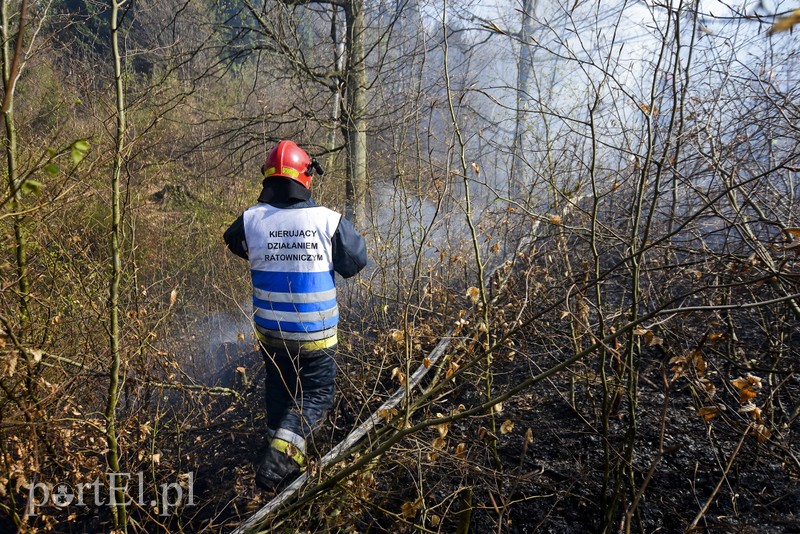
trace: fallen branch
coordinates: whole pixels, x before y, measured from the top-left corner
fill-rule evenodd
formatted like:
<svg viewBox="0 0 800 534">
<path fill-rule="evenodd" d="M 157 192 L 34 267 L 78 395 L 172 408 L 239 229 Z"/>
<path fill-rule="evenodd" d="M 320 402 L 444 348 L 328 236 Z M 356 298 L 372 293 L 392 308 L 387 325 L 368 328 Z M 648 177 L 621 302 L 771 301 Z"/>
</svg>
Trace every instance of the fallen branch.
<svg viewBox="0 0 800 534">
<path fill-rule="evenodd" d="M 388 399 L 365 421 L 355 429 L 342 441 L 321 458 L 319 465 L 321 471 L 357 443 L 370 431 L 378 425 L 383 418 L 380 414 L 392 409 L 413 389 L 418 385 L 429 369 L 435 366 L 451 342 L 452 329 L 437 345 L 429 355 L 430 365 L 427 367 L 421 364 L 414 373 L 406 386 L 401 387 Z M 308 472 L 304 472 L 279 494 L 242 524 L 231 534 L 242 534 L 252 532 L 257 529 L 263 520 L 290 498 L 301 487 L 305 484 L 308 478 Z"/>
</svg>

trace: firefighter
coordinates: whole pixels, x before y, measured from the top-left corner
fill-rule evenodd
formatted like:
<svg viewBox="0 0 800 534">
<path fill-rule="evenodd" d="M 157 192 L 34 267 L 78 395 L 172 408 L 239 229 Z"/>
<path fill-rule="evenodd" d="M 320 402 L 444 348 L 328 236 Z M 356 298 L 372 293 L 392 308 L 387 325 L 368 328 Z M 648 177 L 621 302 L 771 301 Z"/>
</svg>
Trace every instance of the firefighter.
<svg viewBox="0 0 800 534">
<path fill-rule="evenodd" d="M 316 424 L 333 404 L 338 313 L 334 272 L 345 278 L 353 277 L 367 262 L 365 240 L 341 214 L 315 204 L 310 191 L 314 170 L 321 175 L 323 169 L 293 142 L 284 140 L 271 150 L 263 167 L 263 188 L 256 204 L 244 212 L 224 233 L 224 241 L 233 253 L 249 261 L 253 288 L 254 325 L 266 366 L 267 451 L 256 469 L 256 485 L 267 490 L 276 490 L 300 474 L 305 461 L 306 445 Z"/>
</svg>

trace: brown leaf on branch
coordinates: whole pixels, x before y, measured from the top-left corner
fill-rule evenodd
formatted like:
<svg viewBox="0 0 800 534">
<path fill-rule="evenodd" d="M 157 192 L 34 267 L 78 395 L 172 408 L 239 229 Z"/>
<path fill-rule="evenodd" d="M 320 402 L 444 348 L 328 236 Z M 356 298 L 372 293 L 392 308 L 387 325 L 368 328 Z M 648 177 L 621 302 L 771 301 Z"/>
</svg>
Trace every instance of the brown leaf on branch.
<svg viewBox="0 0 800 534">
<path fill-rule="evenodd" d="M 649 346 L 663 345 L 663 339 L 657 336 L 650 331 L 647 331 L 644 336 L 646 345 Z"/>
<path fill-rule="evenodd" d="M 796 24 L 800 23 L 800 9 L 794 9 L 792 12 L 785 16 L 777 18 L 771 27 L 767 30 L 767 35 L 772 35 L 784 31 L 791 31 Z"/>
<path fill-rule="evenodd" d="M 698 376 L 702 377 L 705 376 L 707 366 L 702 354 L 699 350 L 695 350 L 692 354 L 692 364 L 696 371 Z"/>
<path fill-rule="evenodd" d="M 404 385 L 406 384 L 406 377 L 405 373 L 398 367 L 396 367 L 392 370 L 391 377 L 392 379 L 396 379 L 397 380 L 399 384 Z"/>
<path fill-rule="evenodd" d="M 719 409 L 715 407 L 703 407 L 698 410 L 698 415 L 700 415 L 705 421 L 709 421 L 715 417 L 720 413 Z"/>
<path fill-rule="evenodd" d="M 731 381 L 731 384 L 738 390 L 740 397 L 740 403 L 746 403 L 757 397 L 757 391 L 762 388 L 761 379 L 749 373 L 746 377 L 739 377 Z"/>
<path fill-rule="evenodd" d="M 785 251 L 787 252 L 791 251 L 795 253 L 795 255 L 800 255 L 800 228 L 794 227 L 786 228 L 785 227 L 784 231 L 790 239 L 790 243 L 785 246 Z"/>
<path fill-rule="evenodd" d="M 752 428 L 757 438 L 758 442 L 762 443 L 770 439 L 771 435 L 771 431 L 765 425 L 761 424 L 757 424 Z"/>
<path fill-rule="evenodd" d="M 477 304 L 479 300 L 480 296 L 480 292 L 479 288 L 473 286 L 467 289 L 466 295 L 473 304 Z"/>
<path fill-rule="evenodd" d="M 415 517 L 417 513 L 421 506 L 421 499 L 413 502 L 406 502 L 402 505 L 401 510 L 402 516 L 407 519 L 411 519 Z"/>
<path fill-rule="evenodd" d="M 440 424 L 432 426 L 438 431 L 440 437 L 443 438 L 448 434 L 449 430 L 450 423 L 442 423 Z"/>
<path fill-rule="evenodd" d="M 525 433 L 525 443 L 529 445 L 533 444 L 534 439 L 533 437 L 533 433 L 531 428 L 528 428 Z"/>
</svg>

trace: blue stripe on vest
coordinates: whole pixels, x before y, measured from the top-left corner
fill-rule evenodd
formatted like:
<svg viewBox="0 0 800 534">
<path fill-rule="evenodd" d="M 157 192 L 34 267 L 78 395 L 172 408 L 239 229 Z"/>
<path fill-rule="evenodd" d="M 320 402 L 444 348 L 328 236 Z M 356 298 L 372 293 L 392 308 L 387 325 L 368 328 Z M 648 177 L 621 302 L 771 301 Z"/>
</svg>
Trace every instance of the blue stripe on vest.
<svg viewBox="0 0 800 534">
<path fill-rule="evenodd" d="M 337 315 L 323 321 L 318 321 L 301 323 L 272 321 L 256 316 L 254 318 L 255 323 L 259 326 L 266 329 L 275 331 L 296 332 L 313 332 L 327 329 L 337 325 L 338 319 L 338 313 Z"/>
<path fill-rule="evenodd" d="M 321 272 L 278 272 L 251 270 L 253 285 L 261 290 L 285 293 L 309 293 L 325 291 L 335 288 L 333 270 Z"/>
<path fill-rule="evenodd" d="M 274 302 L 258 299 L 254 297 L 253 300 L 254 307 L 269 311 L 270 310 L 288 312 L 297 312 L 302 313 L 323 311 L 336 307 L 337 303 L 336 299 L 329 300 L 313 303 Z"/>
</svg>

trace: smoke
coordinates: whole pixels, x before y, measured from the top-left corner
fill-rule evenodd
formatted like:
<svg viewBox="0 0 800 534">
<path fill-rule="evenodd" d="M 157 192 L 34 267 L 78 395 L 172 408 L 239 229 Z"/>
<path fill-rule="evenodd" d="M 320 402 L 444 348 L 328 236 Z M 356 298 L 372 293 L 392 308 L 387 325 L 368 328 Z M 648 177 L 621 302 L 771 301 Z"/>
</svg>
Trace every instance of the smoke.
<svg viewBox="0 0 800 534">
<path fill-rule="evenodd" d="M 260 360 L 252 338 L 252 327 L 249 317 L 242 314 L 221 312 L 208 316 L 194 325 L 192 336 L 196 347 L 185 371 L 197 382 L 206 385 L 232 387 L 239 383 L 237 368 L 244 368 L 247 375 L 252 375 L 253 368 Z"/>
</svg>

